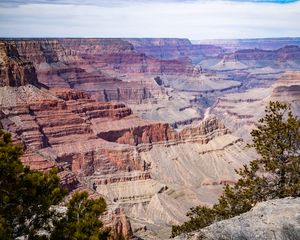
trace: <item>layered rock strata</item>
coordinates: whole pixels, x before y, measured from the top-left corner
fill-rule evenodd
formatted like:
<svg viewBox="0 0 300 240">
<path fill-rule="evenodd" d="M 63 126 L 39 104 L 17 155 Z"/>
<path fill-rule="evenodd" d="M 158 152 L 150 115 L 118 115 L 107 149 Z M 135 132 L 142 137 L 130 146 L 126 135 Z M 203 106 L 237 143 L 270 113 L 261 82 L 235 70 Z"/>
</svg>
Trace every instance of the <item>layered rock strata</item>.
<svg viewBox="0 0 300 240">
<path fill-rule="evenodd" d="M 204 120 L 185 128 L 175 130 L 168 122 L 161 122 L 156 119 L 144 120 L 133 114 L 131 109 L 121 102 L 99 102 L 94 99 L 106 101 L 138 99 L 143 100 L 148 98 L 159 99 L 159 93 L 168 101 L 176 95 L 176 91 L 169 95 L 165 91 L 169 91 L 169 85 L 180 90 L 200 92 L 221 90 L 231 86 L 238 87 L 240 83 L 221 80 L 212 75 L 203 75 L 201 67 L 195 66 L 187 59 L 164 60 L 138 53 L 134 49 L 133 45 L 123 40 L 101 39 L 58 39 L 56 40 L 29 40 L 4 42 L 4 45 L 16 49 L 22 62 L 32 61 L 36 67 L 39 80 L 51 87 L 49 91 L 38 83 L 38 87 L 30 85 L 32 78 L 27 74 L 19 84 L 18 75 L 13 75 L 10 81 L 3 81 L 4 86 L 0 88 L 0 121 L 3 128 L 13 133 L 14 140 L 24 145 L 25 151 L 22 161 L 32 168 L 45 171 L 54 167 L 58 167 L 62 184 L 71 190 L 82 189 L 92 189 L 105 197 L 109 203 L 116 208 L 109 207 L 117 216 L 106 217 L 116 222 L 114 229 L 118 232 L 129 231 L 129 226 L 121 209 L 128 215 L 132 223 L 134 234 L 145 238 L 149 236 L 165 238 L 169 236 L 171 224 L 179 224 L 186 220 L 185 214 L 190 207 L 200 204 L 214 204 L 225 183 L 233 183 L 238 179 L 235 170 L 255 158 L 255 153 L 246 147 L 242 140 L 233 136 L 225 126 L 215 118 L 206 114 Z M 180 104 L 174 105 L 174 125 L 182 120 L 176 113 L 192 112 L 184 121 L 188 121 L 192 118 L 199 119 L 199 114 L 191 106 L 195 99 L 189 95 Z M 5 57 L 13 54 L 4 51 Z M 187 86 L 181 83 L 186 77 Z M 176 99 L 182 99 L 183 95 L 179 94 Z"/>
<path fill-rule="evenodd" d="M 196 63 L 207 57 L 211 57 L 220 55 L 223 51 L 221 47 L 217 47 L 213 45 L 207 45 L 193 44 L 187 39 L 158 38 L 136 39 L 123 39 L 131 43 L 138 52 L 161 59 L 166 59 L 164 60 L 173 59 L 189 58 L 195 63 Z"/>
<path fill-rule="evenodd" d="M 283 47 L 276 50 L 252 49 L 244 49 L 238 50 L 232 53 L 222 54 L 217 57 L 216 60 L 221 58 L 221 60 L 212 67 L 212 69 L 224 71 L 233 70 L 252 68 L 261 68 L 268 67 L 276 69 L 287 70 L 292 70 L 299 69 L 300 59 L 300 47 L 293 45 L 289 45 Z"/>
<path fill-rule="evenodd" d="M 184 57 L 173 59 L 166 59 L 153 56 L 140 52 L 136 49 L 137 45 L 130 44 L 137 40 L 107 39 L 38 39 L 34 40 L 30 39 L 21 39 L 19 40 L 2 40 L 3 45 L 15 47 L 21 57 L 32 62 L 36 68 L 39 81 L 49 87 L 70 87 L 89 92 L 93 98 L 102 101 L 110 101 L 112 100 L 134 102 L 139 102 L 164 94 L 162 88 L 166 85 L 182 90 L 188 90 L 204 91 L 217 89 L 220 90 L 238 86 L 237 82 L 226 81 L 203 74 L 201 67 L 194 65 L 189 56 L 199 56 L 199 52 L 207 50 L 207 55 L 211 50 L 213 55 L 220 50 L 207 46 L 199 47 L 199 51 L 195 50 L 195 46 L 191 44 L 181 44 L 182 40 L 163 40 L 165 48 L 168 44 L 174 47 L 178 45 L 183 46 L 183 49 L 179 49 L 180 55 L 184 54 Z M 189 82 L 186 88 L 180 83 L 187 78 Z M 162 81 L 160 85 L 155 79 L 162 76 Z"/>
<path fill-rule="evenodd" d="M 230 135 L 227 129 L 215 118 L 208 118 L 203 122 L 177 132 L 167 124 L 151 121 L 145 121 L 133 115 L 130 109 L 123 104 L 117 103 L 103 103 L 97 102 L 84 93 L 68 89 L 58 89 L 46 90 L 29 85 L 16 88 L 8 87 L 0 88 L 5 94 L 1 95 L 1 123 L 4 129 L 13 133 L 14 139 L 22 143 L 26 150 L 22 161 L 34 169 L 45 170 L 55 167 L 59 169 L 62 183 L 71 190 L 82 186 L 93 188 L 95 183 L 97 192 L 105 196 L 108 202 L 122 206 L 130 218 L 136 235 L 145 235 L 137 229 L 144 226 L 149 229 L 145 232 L 153 235 L 158 231 L 160 236 L 166 237 L 170 232 L 170 225 L 179 223 L 185 220 L 185 212 L 192 206 L 196 204 L 211 204 L 220 192 L 224 183 L 233 182 L 237 179 L 234 170 L 250 160 L 254 155 L 250 150 L 246 150 L 241 140 Z M 177 217 L 171 213 L 176 206 L 181 206 Z M 8 101 L 5 96 L 10 97 L 16 101 Z"/>
<path fill-rule="evenodd" d="M 264 110 L 270 101 L 276 101 L 285 102 L 291 105 L 294 113 L 299 116 L 300 114 L 300 104 L 299 100 L 300 92 L 300 76 L 299 72 L 286 72 L 283 76 L 276 81 L 270 88 L 258 88 L 245 91 L 246 92 L 229 94 L 219 98 L 216 104 L 213 108 L 212 112 L 218 116 L 222 117 L 225 124 L 238 136 L 248 140 L 250 136 L 249 133 L 255 126 L 259 118 L 263 117 L 265 113 Z"/>
</svg>

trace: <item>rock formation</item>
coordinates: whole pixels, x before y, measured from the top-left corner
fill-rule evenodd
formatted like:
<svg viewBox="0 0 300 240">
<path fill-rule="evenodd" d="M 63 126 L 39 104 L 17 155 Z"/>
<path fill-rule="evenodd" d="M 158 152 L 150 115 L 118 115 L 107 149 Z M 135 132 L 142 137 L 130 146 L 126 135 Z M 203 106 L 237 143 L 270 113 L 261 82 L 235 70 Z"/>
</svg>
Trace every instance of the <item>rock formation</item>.
<svg viewBox="0 0 300 240">
<path fill-rule="evenodd" d="M 21 86 L 27 84 L 37 84 L 37 78 L 33 64 L 20 57 L 20 56 L 16 48 L 12 45 L 2 41 L 0 41 L 0 87 L 6 86 L 10 86 L 14 87 Z"/>
<path fill-rule="evenodd" d="M 12 132 L 14 139 L 24 145 L 26 152 L 21 160 L 32 168 L 45 171 L 56 166 L 59 170 L 62 184 L 70 189 L 75 189 L 84 186 L 90 189 L 95 182 L 97 186 L 97 192 L 106 197 L 107 201 L 122 206 L 131 219 L 134 231 L 142 226 L 147 226 L 147 232 L 153 234 L 157 231 L 162 231 L 161 236 L 169 235 L 170 225 L 185 220 L 184 214 L 193 204 L 212 203 L 216 198 L 224 183 L 236 181 L 236 175 L 234 169 L 249 161 L 254 155 L 250 150 L 246 150 L 241 140 L 230 135 L 227 129 L 214 118 L 208 118 L 204 122 L 178 132 L 165 123 L 143 120 L 133 115 L 130 109 L 123 104 L 117 103 L 101 103 L 89 98 L 87 94 L 70 89 L 57 89 L 47 90 L 30 85 L 15 88 L 7 87 L 1 88 L 1 124 L 5 130 Z M 120 231 L 121 226 L 128 230 L 128 224 L 119 222 L 125 218 L 121 216 L 116 219 L 116 228 Z M 172 207 L 181 206 L 178 216 L 172 215 Z M 161 222 L 157 225 L 150 224 L 159 218 L 157 214 L 161 215 Z M 144 235 L 138 231 L 134 232 L 138 235 Z M 155 206 L 159 212 L 152 211 Z"/>
<path fill-rule="evenodd" d="M 286 37 L 288 38 L 266 38 L 262 39 L 258 38 L 254 39 L 232 39 L 216 40 L 212 39 L 208 40 L 202 40 L 194 41 L 195 43 L 213 45 L 221 47 L 227 51 L 235 51 L 241 49 L 256 49 L 275 50 L 289 45 L 300 46 L 300 38 L 290 38 Z"/>
<path fill-rule="evenodd" d="M 282 199 L 272 200 L 259 203 L 252 209 L 250 211 L 233 218 L 215 223 L 203 229 L 202 231 L 176 237 L 175 240 L 188 240 L 205 239 L 209 240 L 230 239 L 236 240 L 243 239 L 264 240 L 287 239 L 300 239 L 300 233 L 299 214 L 300 210 L 300 198 L 286 198 Z"/>
</svg>

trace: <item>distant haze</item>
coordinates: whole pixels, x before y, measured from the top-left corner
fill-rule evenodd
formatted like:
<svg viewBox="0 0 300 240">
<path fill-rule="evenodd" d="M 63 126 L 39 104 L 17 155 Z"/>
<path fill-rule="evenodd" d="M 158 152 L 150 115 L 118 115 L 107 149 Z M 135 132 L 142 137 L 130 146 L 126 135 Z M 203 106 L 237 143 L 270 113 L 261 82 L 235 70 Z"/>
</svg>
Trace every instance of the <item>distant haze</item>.
<svg viewBox="0 0 300 240">
<path fill-rule="evenodd" d="M 284 1 L 266 0 L 234 0 L 230 1 L 208 0 L 154 0 L 150 1 L 118 0 L 104 0 L 100 1 L 84 0 L 27 0 L 0 0 L 0 37 L 118 37 L 122 38 L 133 37 L 170 37 L 187 38 L 196 40 L 200 39 L 255 38 L 280 37 L 300 37 L 300 2 L 289 0 Z"/>
</svg>

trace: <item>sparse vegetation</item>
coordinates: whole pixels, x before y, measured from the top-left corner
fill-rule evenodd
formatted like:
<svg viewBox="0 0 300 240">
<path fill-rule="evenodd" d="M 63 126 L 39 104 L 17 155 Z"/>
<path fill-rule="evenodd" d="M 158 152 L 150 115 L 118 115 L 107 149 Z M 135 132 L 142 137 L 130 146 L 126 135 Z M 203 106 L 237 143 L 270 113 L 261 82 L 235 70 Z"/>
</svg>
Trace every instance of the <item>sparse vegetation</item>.
<svg viewBox="0 0 300 240">
<path fill-rule="evenodd" d="M 22 153 L 22 148 L 12 143 L 11 135 L 0 130 L 0 231 L 0 239 L 10 240 L 22 236 L 29 240 L 36 239 L 74 239 L 86 240 L 107 239 L 109 235 L 109 230 L 105 230 L 101 231 L 102 223 L 99 219 L 100 215 L 105 211 L 106 207 L 105 201 L 101 198 L 92 200 L 88 198 L 88 194 L 85 192 L 74 194 L 68 204 L 66 214 L 59 213 L 52 206 L 61 203 L 67 192 L 59 185 L 59 178 L 55 169 L 45 173 L 30 169 L 22 164 L 20 160 Z"/>
<path fill-rule="evenodd" d="M 248 211 L 259 202 L 277 198 L 292 197 L 300 197 L 300 120 L 293 114 L 289 105 L 277 102 L 270 102 L 269 106 L 265 109 L 266 115 L 260 120 L 257 128 L 251 132 L 253 142 L 250 146 L 255 148 L 260 158 L 250 162 L 249 166 L 246 165 L 241 169 L 236 172 L 241 176 L 237 183 L 231 186 L 226 184 L 223 193 L 219 199 L 218 203 L 211 208 L 204 206 L 199 206 L 192 208 L 187 214 L 190 220 L 181 225 L 172 226 L 172 237 L 180 234 L 189 232 L 203 228 L 215 222 L 233 217 Z"/>
</svg>

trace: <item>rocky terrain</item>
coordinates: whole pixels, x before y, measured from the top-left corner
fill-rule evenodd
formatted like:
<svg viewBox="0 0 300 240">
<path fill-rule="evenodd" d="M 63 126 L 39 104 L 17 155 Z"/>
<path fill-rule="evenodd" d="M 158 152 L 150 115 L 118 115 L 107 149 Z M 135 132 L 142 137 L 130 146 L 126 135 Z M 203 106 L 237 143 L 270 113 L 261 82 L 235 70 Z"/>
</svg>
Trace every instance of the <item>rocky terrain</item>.
<svg viewBox="0 0 300 240">
<path fill-rule="evenodd" d="M 175 238 L 177 240 L 194 240 L 203 239 L 212 240 L 231 239 L 235 240 L 242 239 L 265 240 L 286 239 L 300 239 L 300 224 L 299 220 L 300 206 L 300 198 L 283 198 L 285 199 L 270 200 L 270 201 L 258 203 L 255 207 L 248 212 L 233 218 L 215 223 L 203 229 L 203 232 L 196 232 L 186 235 L 182 235 Z"/>
<path fill-rule="evenodd" d="M 185 215 L 189 208 L 199 204 L 212 205 L 217 199 L 225 183 L 233 183 L 238 179 L 235 170 L 256 157 L 256 152 L 246 147 L 244 140 L 249 140 L 249 133 L 263 113 L 265 107 L 270 99 L 291 102 L 296 114 L 300 113 L 299 106 L 300 74 L 296 71 L 299 66 L 299 46 L 289 46 L 276 50 L 235 50 L 230 52 L 214 45 L 193 44 L 187 39 L 67 39 L 8 39 L 0 41 L 0 126 L 13 134 L 13 139 L 24 146 L 25 153 L 21 160 L 32 168 L 45 171 L 57 166 L 61 179 L 61 183 L 71 191 L 89 189 L 91 194 L 104 196 L 109 205 L 109 210 L 103 220 L 118 232 L 122 232 L 129 237 L 134 235 L 143 239 L 167 239 L 170 235 L 170 226 L 188 220 Z"/>
</svg>

